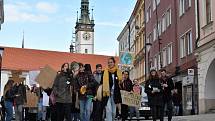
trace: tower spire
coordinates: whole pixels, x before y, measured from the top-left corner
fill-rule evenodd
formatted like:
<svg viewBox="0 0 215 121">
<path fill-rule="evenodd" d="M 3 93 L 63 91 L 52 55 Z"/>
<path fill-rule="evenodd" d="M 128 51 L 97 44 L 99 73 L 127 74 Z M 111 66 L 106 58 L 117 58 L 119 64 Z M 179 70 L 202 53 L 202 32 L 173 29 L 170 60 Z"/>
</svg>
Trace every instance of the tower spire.
<svg viewBox="0 0 215 121">
<path fill-rule="evenodd" d="M 91 12 L 92 10 L 91 22 L 93 25 L 94 23 L 94 19 L 93 12 L 94 10 L 92 6 Z"/>
<path fill-rule="evenodd" d="M 77 12 L 77 18 L 76 23 L 80 22 L 79 21 L 78 10 Z"/>
<path fill-rule="evenodd" d="M 80 23 L 86 24 L 90 24 L 89 10 L 89 0 L 81 0 L 81 10 Z"/>
<path fill-rule="evenodd" d="M 22 44 L 22 48 L 24 48 L 24 31 L 23 29 L 23 33 Z"/>
</svg>

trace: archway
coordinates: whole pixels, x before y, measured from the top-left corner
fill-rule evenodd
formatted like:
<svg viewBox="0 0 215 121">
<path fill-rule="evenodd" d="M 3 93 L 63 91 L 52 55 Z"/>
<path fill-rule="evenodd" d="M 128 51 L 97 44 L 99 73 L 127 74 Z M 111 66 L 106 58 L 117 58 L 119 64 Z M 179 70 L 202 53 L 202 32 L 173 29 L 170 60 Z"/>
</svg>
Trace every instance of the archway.
<svg viewBox="0 0 215 121">
<path fill-rule="evenodd" d="M 215 58 L 210 65 L 207 71 L 207 74 L 205 80 L 205 106 L 206 112 L 209 112 L 211 110 L 215 110 Z"/>
</svg>

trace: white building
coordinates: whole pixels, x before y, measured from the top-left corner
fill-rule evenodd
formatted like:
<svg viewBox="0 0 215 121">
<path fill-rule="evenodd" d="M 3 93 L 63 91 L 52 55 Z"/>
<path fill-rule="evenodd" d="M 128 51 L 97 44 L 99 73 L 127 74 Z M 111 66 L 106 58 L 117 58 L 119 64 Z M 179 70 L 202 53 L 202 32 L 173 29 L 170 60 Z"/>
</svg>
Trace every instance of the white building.
<svg viewBox="0 0 215 121">
<path fill-rule="evenodd" d="M 199 26 L 200 38 L 197 42 L 198 48 L 196 51 L 196 53 L 198 64 L 198 77 L 199 97 L 199 113 L 206 113 L 212 111 L 210 110 L 215 110 L 215 23 L 213 23 L 215 20 L 215 1 L 213 0 L 199 0 L 199 16 L 200 24 Z"/>
</svg>

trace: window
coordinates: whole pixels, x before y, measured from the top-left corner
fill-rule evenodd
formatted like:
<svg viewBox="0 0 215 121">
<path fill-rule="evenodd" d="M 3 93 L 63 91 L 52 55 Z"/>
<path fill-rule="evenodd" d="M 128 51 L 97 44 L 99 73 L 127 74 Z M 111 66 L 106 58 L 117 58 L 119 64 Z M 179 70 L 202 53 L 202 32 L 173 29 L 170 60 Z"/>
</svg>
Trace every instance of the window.
<svg viewBox="0 0 215 121">
<path fill-rule="evenodd" d="M 186 11 L 191 7 L 191 0 L 180 0 L 179 3 L 180 1 L 179 6 L 179 16 L 183 15 L 185 12 Z"/>
<path fill-rule="evenodd" d="M 157 62 L 157 56 L 155 56 L 154 59 L 154 67 L 157 71 L 158 60 Z"/>
<path fill-rule="evenodd" d="M 167 64 L 167 49 L 165 48 L 164 47 L 162 55 L 163 62 L 163 66 L 164 68 Z"/>
<path fill-rule="evenodd" d="M 171 9 L 168 9 L 166 15 L 166 26 L 168 27 L 171 23 Z"/>
<path fill-rule="evenodd" d="M 157 60 L 158 58 L 158 70 L 162 69 L 161 68 L 161 53 L 159 53 L 158 56 Z"/>
<path fill-rule="evenodd" d="M 206 12 L 206 24 L 209 24 L 211 21 L 211 0 L 205 0 L 206 4 L 205 2 Z"/>
<path fill-rule="evenodd" d="M 160 36 L 162 32 L 162 21 L 161 19 L 158 23 L 158 35 Z"/>
<path fill-rule="evenodd" d="M 179 3 L 180 1 L 179 6 L 179 14 L 180 16 L 184 14 L 185 10 L 185 5 L 184 7 L 185 3 L 185 0 L 180 0 Z"/>
<path fill-rule="evenodd" d="M 148 10 L 147 8 L 146 18 L 146 22 L 148 22 L 150 20 L 151 16 L 151 7 L 149 6 Z"/>
<path fill-rule="evenodd" d="M 170 44 L 169 46 L 168 44 L 167 51 L 167 64 L 171 64 L 172 62 L 172 57 L 173 59 L 172 52 L 172 44 Z"/>
<path fill-rule="evenodd" d="M 163 33 L 166 29 L 166 22 L 165 15 L 163 15 L 162 20 L 162 31 Z"/>
<path fill-rule="evenodd" d="M 154 42 L 157 38 L 157 29 L 156 28 L 158 27 L 154 26 L 153 33 L 153 40 Z"/>
<path fill-rule="evenodd" d="M 149 20 L 150 20 L 152 16 L 151 9 L 151 5 L 148 9 L 149 15 Z"/>
<path fill-rule="evenodd" d="M 149 13 L 147 8 L 146 15 L 146 24 L 149 20 Z"/>
<path fill-rule="evenodd" d="M 180 58 L 184 58 L 182 57 L 186 56 L 186 37 L 184 35 L 182 38 L 181 36 L 180 43 Z"/>
<path fill-rule="evenodd" d="M 153 12 L 156 8 L 156 2 L 157 1 L 153 0 Z"/>
<path fill-rule="evenodd" d="M 193 47 L 192 40 L 192 32 L 191 31 L 186 34 L 187 38 L 188 51 L 188 55 L 192 53 L 193 52 L 193 48 L 192 45 Z"/>
<path fill-rule="evenodd" d="M 153 0 L 153 12 L 159 4 L 160 2 L 160 0 Z M 157 2 L 157 6 L 156 4 Z"/>
<path fill-rule="evenodd" d="M 85 49 L 85 53 L 87 54 L 88 53 L 88 49 Z"/>
</svg>

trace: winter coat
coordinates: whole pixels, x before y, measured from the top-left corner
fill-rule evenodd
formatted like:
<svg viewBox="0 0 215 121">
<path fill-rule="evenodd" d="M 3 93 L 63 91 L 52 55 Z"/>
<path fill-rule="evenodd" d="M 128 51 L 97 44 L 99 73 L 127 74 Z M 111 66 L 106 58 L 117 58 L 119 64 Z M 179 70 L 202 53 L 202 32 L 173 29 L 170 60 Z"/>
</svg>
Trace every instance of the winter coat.
<svg viewBox="0 0 215 121">
<path fill-rule="evenodd" d="M 68 74 L 63 72 L 59 74 L 58 74 L 55 79 L 54 81 L 53 88 L 53 92 L 55 96 L 56 100 L 56 102 L 61 103 L 72 103 L 72 84 L 71 79 L 70 79 Z"/>
<path fill-rule="evenodd" d="M 98 84 L 94 78 L 93 74 L 83 73 L 85 72 L 80 72 L 75 78 L 75 89 L 78 93 L 79 99 L 82 100 L 87 98 L 87 96 L 95 96 L 95 91 L 98 85 Z M 81 87 L 83 86 L 86 85 L 86 92 L 85 94 L 81 94 L 80 91 Z"/>
<path fill-rule="evenodd" d="M 133 90 L 133 85 L 131 80 L 129 79 L 125 80 L 120 84 L 122 90 L 124 90 L 130 92 Z"/>
<path fill-rule="evenodd" d="M 149 79 L 151 80 L 147 80 L 145 86 L 145 93 L 147 93 L 149 105 L 152 106 L 156 105 L 161 106 L 163 105 L 163 90 L 159 79 Z M 159 92 L 152 93 L 153 88 L 157 88 L 161 91 Z"/>
<path fill-rule="evenodd" d="M 24 85 L 22 84 L 18 84 L 20 85 L 13 87 L 16 88 L 16 95 L 19 95 L 17 96 L 16 96 L 14 100 L 16 105 L 25 105 L 23 104 L 27 102 L 26 91 L 26 89 Z"/>
<path fill-rule="evenodd" d="M 114 92 L 113 97 L 115 104 L 122 103 L 121 93 L 120 92 L 119 81 L 117 75 L 117 70 L 114 74 L 114 82 L 113 80 L 112 75 L 109 71 L 109 81 L 110 93 L 113 85 L 114 85 L 115 89 L 114 87 Z M 103 100 L 106 105 L 109 97 L 103 97 L 103 99 L 101 100 Z M 103 75 L 101 79 L 101 84 L 103 84 Z"/>
<path fill-rule="evenodd" d="M 169 87 L 164 87 L 164 91 L 163 95 L 164 101 L 167 101 L 172 100 L 172 91 L 174 88 L 174 84 L 172 79 L 168 77 L 165 78 L 167 79 L 162 79 L 161 77 L 161 83 L 163 84 L 167 84 L 168 86 Z"/>
</svg>

